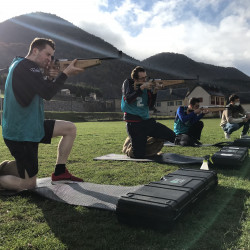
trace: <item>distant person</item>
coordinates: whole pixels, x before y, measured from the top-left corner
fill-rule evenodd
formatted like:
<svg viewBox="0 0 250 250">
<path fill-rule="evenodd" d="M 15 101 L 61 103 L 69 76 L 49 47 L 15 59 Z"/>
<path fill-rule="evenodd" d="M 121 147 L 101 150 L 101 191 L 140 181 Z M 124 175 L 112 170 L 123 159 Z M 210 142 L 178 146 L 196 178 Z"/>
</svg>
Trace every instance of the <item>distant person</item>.
<svg viewBox="0 0 250 250">
<path fill-rule="evenodd" d="M 180 106 L 177 110 L 177 112 L 174 123 L 174 131 L 176 135 L 175 145 L 188 146 L 197 146 L 201 145 L 200 139 L 203 127 L 204 127 L 204 122 L 200 121 L 209 111 L 199 107 L 199 99 L 194 97 L 189 100 L 189 105 L 187 106 Z"/>
<path fill-rule="evenodd" d="M 38 170 L 38 147 L 39 143 L 51 143 L 51 137 L 62 136 L 58 146 L 58 150 L 55 171 L 52 175 L 52 183 L 63 182 L 71 182 L 73 181 L 82 182 L 83 180 L 72 175 L 68 171 L 65 165 L 72 148 L 76 135 L 76 128 L 74 124 L 68 121 L 54 120 L 44 120 L 44 108 L 43 99 L 49 100 L 63 87 L 64 83 L 69 76 L 82 72 L 84 70 L 74 66 L 76 62 L 76 59 L 65 69 L 61 72 L 56 69 L 49 69 L 50 64 L 55 51 L 55 44 L 52 40 L 43 38 L 36 38 L 30 44 L 29 51 L 26 57 L 16 57 L 11 64 L 9 68 L 9 72 L 6 80 L 2 127 L 2 132 L 4 140 L 12 155 L 15 159 L 19 177 L 12 175 L 4 175 L 0 176 L 0 188 L 19 191 L 26 189 L 31 189 L 36 186 L 36 182 Z M 48 70 L 48 79 L 44 79 L 43 70 Z"/>
<path fill-rule="evenodd" d="M 163 141 L 167 141 L 174 142 L 175 136 L 174 132 L 170 129 L 164 125 L 155 121 L 155 119 L 149 117 L 149 109 L 153 107 L 155 103 L 157 94 L 158 86 L 152 91 L 151 83 L 147 81 L 148 77 L 146 71 L 143 67 L 138 66 L 132 70 L 131 75 L 131 79 L 127 79 L 123 82 L 122 89 L 122 94 L 121 109 L 124 113 L 124 119 L 126 122 L 127 132 L 131 141 L 132 146 L 133 158 L 145 158 L 146 150 L 146 146 L 148 137 L 152 137 L 158 139 L 163 139 Z"/>
<path fill-rule="evenodd" d="M 250 114 L 246 112 L 242 106 L 241 106 L 240 102 L 240 98 L 236 94 L 232 94 L 229 98 L 229 104 L 225 107 L 227 108 L 223 111 L 220 125 L 224 131 L 224 134 L 226 139 L 230 139 L 230 135 L 235 131 L 240 129 L 242 126 L 243 128 L 241 135 L 241 139 L 242 138 L 246 137 L 249 130 L 250 118 Z"/>
</svg>

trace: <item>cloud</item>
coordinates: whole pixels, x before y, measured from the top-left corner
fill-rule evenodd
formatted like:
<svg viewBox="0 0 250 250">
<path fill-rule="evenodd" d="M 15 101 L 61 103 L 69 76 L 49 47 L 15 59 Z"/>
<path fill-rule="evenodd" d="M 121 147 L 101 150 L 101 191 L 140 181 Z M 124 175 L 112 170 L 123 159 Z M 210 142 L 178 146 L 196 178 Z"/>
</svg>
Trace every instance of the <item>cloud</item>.
<svg viewBox="0 0 250 250">
<path fill-rule="evenodd" d="M 237 1 L 235 0 L 230 2 L 222 0 L 205 1 L 189 0 L 189 8 L 184 0 L 162 1 L 155 1 L 151 8 L 143 10 L 138 2 L 126 0 L 111 12 L 104 12 L 99 16 L 105 24 L 98 32 L 98 26 L 94 27 L 94 32 L 100 36 L 106 41 L 117 47 L 133 57 L 141 60 L 158 53 L 165 52 L 172 52 L 184 54 L 197 61 L 228 67 L 238 67 L 250 76 L 250 70 L 242 65 L 248 65 L 250 57 L 250 50 L 249 46 L 250 38 L 249 24 L 250 8 L 246 1 L 241 0 Z"/>
<path fill-rule="evenodd" d="M 137 59 L 141 60 L 158 53 L 165 52 L 172 52 L 184 54 L 197 61 L 223 66 L 232 66 L 238 68 L 250 76 L 250 67 L 248 67 L 250 60 L 250 31 L 249 27 L 250 21 L 250 6 L 248 0 L 173 0 L 123 0 L 119 1 L 109 0 L 71 0 L 70 4 L 65 0 L 61 0 L 59 6 L 57 1 L 44 0 L 43 5 L 33 5 L 31 0 L 17 1 L 15 9 L 10 1 L 5 3 L 5 8 L 0 8 L 0 19 L 6 14 L 14 16 L 31 12 L 40 11 L 55 14 L 74 24 L 88 32 L 97 36 L 121 50 L 125 53 Z"/>
</svg>

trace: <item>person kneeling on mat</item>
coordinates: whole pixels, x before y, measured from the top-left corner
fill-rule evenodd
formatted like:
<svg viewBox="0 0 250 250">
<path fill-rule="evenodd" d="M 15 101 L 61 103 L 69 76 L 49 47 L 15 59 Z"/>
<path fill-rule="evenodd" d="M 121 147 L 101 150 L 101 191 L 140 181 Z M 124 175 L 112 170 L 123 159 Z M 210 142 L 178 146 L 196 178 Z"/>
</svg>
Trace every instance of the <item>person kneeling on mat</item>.
<svg viewBox="0 0 250 250">
<path fill-rule="evenodd" d="M 144 68 L 138 66 L 132 70 L 131 75 L 131 79 L 126 79 L 122 86 L 122 92 L 121 109 L 124 113 L 124 119 L 127 123 L 127 132 L 130 138 L 132 146 L 133 156 L 130 157 L 137 158 L 146 158 L 146 148 L 148 137 L 151 137 L 159 139 L 163 139 L 166 141 L 174 142 L 175 138 L 175 133 L 171 129 L 160 123 L 156 122 L 154 118 L 149 118 L 149 108 L 153 107 L 155 103 L 157 94 L 157 88 L 156 86 L 152 92 L 152 89 L 151 83 L 147 79 L 147 74 Z"/>
<path fill-rule="evenodd" d="M 175 143 L 176 145 L 187 146 L 196 146 L 201 145 L 200 139 L 202 130 L 204 126 L 203 122 L 199 120 L 204 117 L 203 116 L 209 112 L 210 111 L 200 108 L 199 107 L 199 99 L 194 97 L 189 100 L 189 105 L 187 106 L 180 106 L 177 110 L 177 112 L 174 123 L 174 131 L 176 135 Z"/>
<path fill-rule="evenodd" d="M 16 57 L 10 66 L 5 86 L 5 93 L 2 126 L 2 132 L 5 143 L 14 158 L 18 174 L 14 175 L 5 171 L 5 174 L 0 176 L 0 189 L 13 190 L 19 191 L 27 189 L 31 189 L 35 187 L 38 170 L 38 147 L 40 142 L 50 144 L 52 137 L 62 136 L 58 146 L 58 152 L 55 171 L 52 175 L 52 181 L 55 183 L 62 182 L 83 181 L 83 180 L 70 174 L 65 166 L 76 136 L 76 127 L 72 122 L 57 120 L 48 120 L 44 119 L 44 106 L 43 99 L 50 100 L 59 90 L 63 88 L 64 83 L 69 76 L 77 74 L 85 70 L 74 66 L 77 60 L 72 61 L 61 73 L 57 68 L 50 67 L 55 50 L 55 44 L 52 40 L 44 38 L 35 38 L 30 45 L 29 51 L 26 57 Z M 5 166 L 9 162 L 3 162 L 0 166 Z M 46 69 L 49 72 L 45 75 Z"/>
<path fill-rule="evenodd" d="M 220 125 L 224 131 L 225 139 L 230 139 L 230 135 L 235 131 L 239 129 L 243 126 L 243 129 L 241 134 L 241 138 L 242 138 L 246 137 L 249 129 L 250 121 L 250 114 L 246 111 L 244 109 L 240 104 L 240 98 L 236 94 L 232 94 L 229 98 L 229 103 L 226 107 L 226 108 L 223 112 L 221 121 Z"/>
</svg>

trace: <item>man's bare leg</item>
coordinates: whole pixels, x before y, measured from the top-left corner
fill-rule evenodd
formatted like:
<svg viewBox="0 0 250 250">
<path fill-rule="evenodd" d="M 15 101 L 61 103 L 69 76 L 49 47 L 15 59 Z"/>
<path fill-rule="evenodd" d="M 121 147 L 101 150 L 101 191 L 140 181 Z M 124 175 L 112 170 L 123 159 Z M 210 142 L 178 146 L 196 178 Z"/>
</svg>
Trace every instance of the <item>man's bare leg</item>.
<svg viewBox="0 0 250 250">
<path fill-rule="evenodd" d="M 53 135 L 53 137 L 62 136 L 62 137 L 58 145 L 57 159 L 56 164 L 66 164 L 66 162 L 71 151 L 74 141 L 76 137 L 76 127 L 74 124 L 74 123 L 66 121 L 56 120 L 55 123 Z"/>
<path fill-rule="evenodd" d="M 12 175 L 6 175 L 0 176 L 0 187 L 1 189 L 12 190 L 20 191 L 28 189 L 32 189 L 36 187 L 36 176 L 34 176 L 30 178 L 25 170 L 25 179 L 20 178 Z"/>
<path fill-rule="evenodd" d="M 69 173 L 66 167 L 66 162 L 71 151 L 74 141 L 76 137 L 76 127 L 72 122 L 64 121 L 60 121 L 56 120 L 54 128 L 53 137 L 59 136 L 63 136 L 62 137 L 58 145 L 58 150 L 55 171 L 52 175 L 52 184 L 62 183 L 83 182 L 83 180 Z"/>
</svg>

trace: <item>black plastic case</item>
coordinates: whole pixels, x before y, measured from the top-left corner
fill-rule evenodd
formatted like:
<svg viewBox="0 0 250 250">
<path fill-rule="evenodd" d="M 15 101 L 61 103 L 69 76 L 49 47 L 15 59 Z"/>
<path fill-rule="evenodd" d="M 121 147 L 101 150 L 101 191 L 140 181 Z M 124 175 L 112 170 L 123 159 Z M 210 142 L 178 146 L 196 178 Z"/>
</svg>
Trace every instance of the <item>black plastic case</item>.
<svg viewBox="0 0 250 250">
<path fill-rule="evenodd" d="M 185 212 L 187 212 L 189 208 L 207 192 L 218 184 L 217 174 L 213 171 L 188 169 L 180 169 L 163 177 L 160 181 L 152 182 L 140 188 L 134 193 L 129 193 L 125 196 L 122 196 L 118 201 L 116 212 L 120 222 L 138 226 L 147 226 L 167 229 L 171 229 L 179 217 Z"/>
</svg>

